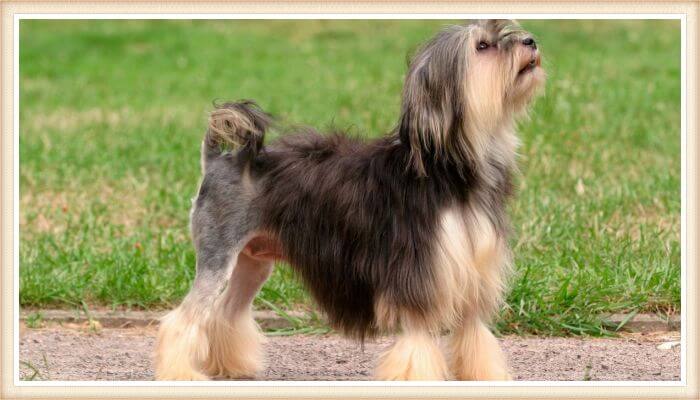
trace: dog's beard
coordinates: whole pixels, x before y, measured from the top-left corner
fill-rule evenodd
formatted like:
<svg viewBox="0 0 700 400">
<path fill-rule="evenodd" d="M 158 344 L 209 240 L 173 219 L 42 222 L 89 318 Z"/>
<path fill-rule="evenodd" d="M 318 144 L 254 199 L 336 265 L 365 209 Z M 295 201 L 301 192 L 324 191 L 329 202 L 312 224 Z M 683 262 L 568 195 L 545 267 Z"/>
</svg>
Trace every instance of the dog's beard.
<svg viewBox="0 0 700 400">
<path fill-rule="evenodd" d="M 521 48 L 512 55 L 512 60 L 510 74 L 512 78 L 510 87 L 508 87 L 504 96 L 504 101 L 509 108 L 516 113 L 522 111 L 540 91 L 543 87 L 546 76 L 544 71 L 541 67 L 541 60 L 540 55 Z"/>
<path fill-rule="evenodd" d="M 487 148 L 492 144 L 492 137 L 500 132 L 511 130 L 514 118 L 523 114 L 527 106 L 543 86 L 545 75 L 541 67 L 538 53 L 517 43 L 512 43 L 509 48 L 489 51 L 482 53 L 468 49 L 466 75 L 463 79 L 465 115 L 463 133 L 459 140 L 469 142 L 467 147 L 471 149 L 472 158 L 479 160 L 488 153 Z M 519 37 L 527 34 L 522 32 Z"/>
<path fill-rule="evenodd" d="M 481 54 L 472 51 L 468 56 L 469 67 L 465 79 L 465 103 L 467 108 L 466 112 L 473 130 L 484 132 L 493 131 L 519 113 L 529 104 L 543 86 L 545 74 L 540 65 L 540 55 L 520 45 L 501 53 Z"/>
</svg>

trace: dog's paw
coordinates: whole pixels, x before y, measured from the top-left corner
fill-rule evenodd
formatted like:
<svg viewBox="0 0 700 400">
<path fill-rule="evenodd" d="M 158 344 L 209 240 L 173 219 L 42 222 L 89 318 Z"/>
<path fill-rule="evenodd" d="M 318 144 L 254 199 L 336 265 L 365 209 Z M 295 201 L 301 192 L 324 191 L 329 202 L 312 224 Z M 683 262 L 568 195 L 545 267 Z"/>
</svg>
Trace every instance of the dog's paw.
<svg viewBox="0 0 700 400">
<path fill-rule="evenodd" d="M 155 379 L 161 381 L 204 381 L 209 380 L 209 377 L 195 370 L 184 370 L 178 371 L 170 370 L 157 373 Z"/>
</svg>

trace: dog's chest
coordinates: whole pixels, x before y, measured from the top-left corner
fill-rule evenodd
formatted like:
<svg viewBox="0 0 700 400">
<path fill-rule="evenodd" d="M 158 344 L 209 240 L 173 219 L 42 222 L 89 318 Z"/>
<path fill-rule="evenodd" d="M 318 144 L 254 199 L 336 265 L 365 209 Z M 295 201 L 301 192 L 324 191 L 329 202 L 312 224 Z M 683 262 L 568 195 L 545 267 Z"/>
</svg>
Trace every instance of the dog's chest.
<svg viewBox="0 0 700 400">
<path fill-rule="evenodd" d="M 481 273 L 493 264 L 501 244 L 497 228 L 489 217 L 487 213 L 475 206 L 462 206 L 460 207 L 453 207 L 443 212 L 440 219 L 439 234 L 436 252 L 443 258 L 443 263 L 453 268 L 461 269 L 470 268 Z"/>
</svg>

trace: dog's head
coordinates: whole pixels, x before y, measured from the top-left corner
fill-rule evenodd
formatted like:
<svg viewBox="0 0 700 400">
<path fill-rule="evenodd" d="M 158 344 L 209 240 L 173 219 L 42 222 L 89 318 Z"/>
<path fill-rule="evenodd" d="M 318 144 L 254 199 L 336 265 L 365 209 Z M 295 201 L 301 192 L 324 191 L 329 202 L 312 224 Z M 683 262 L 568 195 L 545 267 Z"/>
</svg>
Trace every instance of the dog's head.
<svg viewBox="0 0 700 400">
<path fill-rule="evenodd" d="M 420 49 L 411 61 L 404 88 L 401 120 L 399 124 L 399 134 L 402 141 L 410 145 L 413 165 L 420 174 L 425 174 L 423 161 L 427 157 L 433 157 L 437 160 L 474 161 L 483 157 L 492 136 L 505 129 L 509 129 L 515 117 L 523 112 L 545 81 L 545 74 L 541 66 L 541 58 L 535 38 L 512 20 L 480 20 L 464 26 L 453 26 L 446 28 Z"/>
</svg>

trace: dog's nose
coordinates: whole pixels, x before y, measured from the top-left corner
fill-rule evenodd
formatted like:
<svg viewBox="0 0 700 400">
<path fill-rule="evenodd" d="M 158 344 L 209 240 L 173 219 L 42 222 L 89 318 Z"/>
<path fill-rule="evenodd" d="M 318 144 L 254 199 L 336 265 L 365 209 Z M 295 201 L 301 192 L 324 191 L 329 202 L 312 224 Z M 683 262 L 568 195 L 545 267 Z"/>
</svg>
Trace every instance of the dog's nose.
<svg viewBox="0 0 700 400">
<path fill-rule="evenodd" d="M 522 42 L 523 45 L 532 47 L 533 49 L 537 49 L 537 47 L 536 43 L 534 39 L 530 37 L 523 39 Z"/>
</svg>

